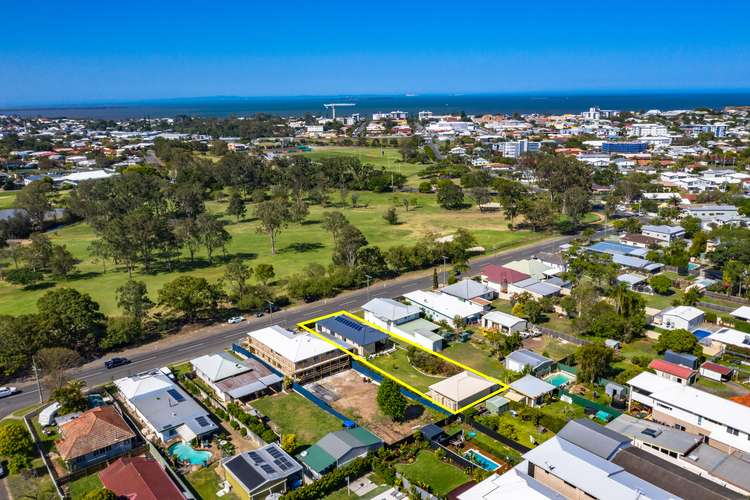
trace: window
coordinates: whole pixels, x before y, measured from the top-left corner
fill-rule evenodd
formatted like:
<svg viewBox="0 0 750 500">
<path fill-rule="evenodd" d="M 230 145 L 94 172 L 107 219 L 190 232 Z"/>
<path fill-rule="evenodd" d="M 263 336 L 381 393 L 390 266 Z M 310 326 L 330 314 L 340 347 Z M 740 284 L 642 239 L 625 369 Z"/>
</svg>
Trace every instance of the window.
<svg viewBox="0 0 750 500">
<path fill-rule="evenodd" d="M 738 430 L 728 426 L 726 428 L 728 433 L 732 435 L 737 436 L 739 435 L 739 431 Z"/>
</svg>

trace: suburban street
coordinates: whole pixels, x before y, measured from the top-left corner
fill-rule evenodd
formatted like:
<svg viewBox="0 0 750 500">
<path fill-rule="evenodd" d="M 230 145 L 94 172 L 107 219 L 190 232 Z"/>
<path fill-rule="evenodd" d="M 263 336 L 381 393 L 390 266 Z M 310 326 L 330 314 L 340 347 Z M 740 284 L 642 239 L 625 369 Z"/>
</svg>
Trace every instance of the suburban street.
<svg viewBox="0 0 750 500">
<path fill-rule="evenodd" d="M 291 329 L 299 322 L 342 309 L 356 310 L 373 297 L 396 297 L 415 289 L 432 287 L 432 269 L 388 281 L 378 282 L 367 288 L 344 293 L 334 298 L 291 307 L 259 318 L 251 317 L 239 324 L 233 325 L 224 324 L 215 325 L 191 332 L 168 337 L 152 343 L 108 355 L 104 358 L 90 362 L 71 372 L 71 377 L 84 380 L 89 387 L 94 387 L 128 375 L 188 360 L 223 349 L 235 342 L 241 342 L 249 332 L 277 323 Z M 471 262 L 471 268 L 465 275 L 475 275 L 485 264 L 500 264 L 515 260 L 529 258 L 540 252 L 556 252 L 560 245 L 572 240 L 574 236 L 562 236 L 476 259 Z M 0 419 L 17 410 L 39 403 L 39 396 L 36 384 L 32 381 L 15 384 L 23 392 L 0 400 Z M 130 364 L 112 369 L 104 368 L 104 360 L 115 356 L 126 357 L 131 360 Z M 444 276 L 441 272 L 439 278 L 442 284 Z M 45 400 L 50 396 L 44 393 Z"/>
</svg>

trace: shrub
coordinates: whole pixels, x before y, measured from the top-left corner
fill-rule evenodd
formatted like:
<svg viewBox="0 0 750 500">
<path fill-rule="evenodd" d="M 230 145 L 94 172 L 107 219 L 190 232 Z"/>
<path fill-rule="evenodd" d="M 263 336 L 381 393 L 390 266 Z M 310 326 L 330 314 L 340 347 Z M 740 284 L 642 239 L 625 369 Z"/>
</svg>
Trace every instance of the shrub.
<svg viewBox="0 0 750 500">
<path fill-rule="evenodd" d="M 704 313 L 704 320 L 707 322 L 712 323 L 716 323 L 717 319 L 717 315 L 716 313 L 711 311 L 708 311 Z"/>
<path fill-rule="evenodd" d="M 424 181 L 419 184 L 418 189 L 420 193 L 428 193 L 432 192 L 432 185 L 429 181 Z"/>
<path fill-rule="evenodd" d="M 347 478 L 358 478 L 371 470 L 371 457 L 358 458 L 343 467 L 337 468 L 330 472 L 322 476 L 319 480 L 292 491 L 287 492 L 282 498 L 286 500 L 309 500 L 321 498 L 341 487 L 346 483 Z"/>
</svg>

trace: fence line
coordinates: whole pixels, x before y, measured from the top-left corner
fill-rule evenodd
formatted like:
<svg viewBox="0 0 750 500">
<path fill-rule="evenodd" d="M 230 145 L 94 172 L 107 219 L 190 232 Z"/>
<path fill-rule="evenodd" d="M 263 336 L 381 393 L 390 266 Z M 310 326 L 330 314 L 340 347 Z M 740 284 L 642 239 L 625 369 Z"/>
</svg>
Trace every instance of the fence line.
<svg viewBox="0 0 750 500">
<path fill-rule="evenodd" d="M 750 300 L 746 298 L 719 293 L 707 290 L 703 292 L 706 296 L 718 299 L 727 301 L 728 302 L 732 302 L 740 304 L 750 304 Z"/>
<path fill-rule="evenodd" d="M 29 419 L 35 417 L 41 412 L 41 409 L 23 417 L 24 422 L 28 430 L 31 434 L 37 451 L 41 457 L 49 475 L 52 480 L 52 483 L 60 499 L 65 499 L 66 497 L 58 483 L 58 477 L 54 468 L 41 446 L 41 440 L 37 433 L 35 428 Z"/>
<path fill-rule="evenodd" d="M 492 429 L 478 422 L 468 415 L 465 418 L 466 423 L 468 424 L 476 430 L 502 443 L 520 453 L 524 454 L 531 450 L 531 449 L 506 437 L 501 435 Z"/>
<path fill-rule="evenodd" d="M 412 392 L 405 388 L 399 385 L 401 393 L 405 396 L 439 412 L 446 415 L 451 415 L 449 412 L 421 396 Z M 352 360 L 352 368 L 358 372 L 370 378 L 379 383 L 383 380 L 384 376 L 381 374 L 363 365 L 359 361 Z"/>
<path fill-rule="evenodd" d="M 728 313 L 734 311 L 736 308 L 721 305 L 703 301 L 699 301 L 697 304 L 698 306 L 707 308 L 722 312 Z"/>
<path fill-rule="evenodd" d="M 598 411 L 603 411 L 616 417 L 622 416 L 622 412 L 608 405 L 600 404 L 577 395 L 563 389 L 560 389 L 560 394 L 570 398 L 573 403 L 579 406 Z"/>
<path fill-rule="evenodd" d="M 572 335 L 557 331 L 543 326 L 535 325 L 535 326 L 542 334 L 550 336 L 554 338 L 561 339 L 580 346 L 585 345 L 590 343 L 590 341 L 576 337 Z"/>
<path fill-rule="evenodd" d="M 320 408 L 343 422 L 352 420 L 352 419 L 344 415 L 333 408 L 326 402 L 319 398 L 303 387 L 295 382 L 292 386 L 293 390 Z"/>
</svg>

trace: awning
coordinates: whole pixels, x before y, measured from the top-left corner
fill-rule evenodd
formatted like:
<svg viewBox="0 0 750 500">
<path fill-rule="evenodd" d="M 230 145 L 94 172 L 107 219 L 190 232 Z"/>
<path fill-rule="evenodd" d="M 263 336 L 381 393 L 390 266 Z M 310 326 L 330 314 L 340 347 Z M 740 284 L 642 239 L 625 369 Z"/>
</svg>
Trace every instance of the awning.
<svg viewBox="0 0 750 500">
<path fill-rule="evenodd" d="M 197 434 L 185 424 L 183 424 L 177 427 L 177 432 L 180 436 L 185 442 L 189 442 L 196 438 L 197 438 Z"/>
</svg>

